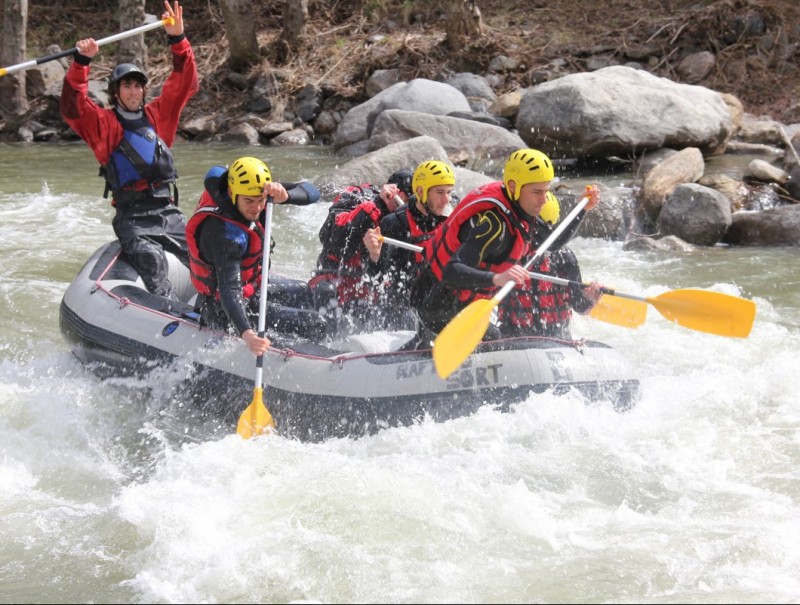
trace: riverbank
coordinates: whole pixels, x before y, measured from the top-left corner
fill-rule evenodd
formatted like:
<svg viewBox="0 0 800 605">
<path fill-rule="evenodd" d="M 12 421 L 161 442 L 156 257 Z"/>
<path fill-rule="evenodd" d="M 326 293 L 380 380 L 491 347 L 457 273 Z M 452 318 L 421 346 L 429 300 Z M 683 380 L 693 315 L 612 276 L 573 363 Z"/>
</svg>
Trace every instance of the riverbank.
<svg viewBox="0 0 800 605">
<path fill-rule="evenodd" d="M 691 2 L 672 0 L 656 3 L 635 1 L 598 4 L 590 0 L 568 0 L 553 7 L 542 3 L 530 8 L 496 0 L 480 1 L 484 35 L 468 42 L 456 54 L 447 50 L 444 38 L 445 14 L 434 6 L 408 8 L 405 2 L 388 0 L 366 6 L 309 2 L 307 48 L 285 62 L 277 61 L 275 49 L 281 16 L 278 7 L 252 5 L 263 60 L 243 74 L 227 68 L 227 42 L 220 10 L 212 4 L 186 8 L 187 34 L 195 47 L 201 76 L 201 91 L 187 104 L 182 123 L 206 116 L 226 123 L 253 112 L 269 122 L 290 121 L 312 125 L 313 137 L 325 138 L 345 110 L 367 99 L 367 80 L 378 70 L 395 69 L 400 80 L 419 78 L 442 80 L 456 73 L 474 73 L 487 77 L 498 96 L 566 75 L 617 64 L 636 65 L 657 75 L 735 95 L 748 113 L 767 116 L 786 124 L 800 122 L 799 4 L 790 0 Z M 53 43 L 69 49 L 79 37 L 107 35 L 120 29 L 114 14 L 98 0 L 85 0 L 55 7 L 31 6 L 28 40 L 33 55 L 41 55 Z M 37 140 L 51 140 L 64 127 L 53 99 L 35 98 L 26 119 L 6 117 L 1 127 L 3 140 L 18 140 L 19 124 L 36 120 L 51 132 Z M 158 33 L 148 38 L 152 90 L 156 90 L 172 66 Z M 320 99 L 318 111 L 307 119 L 298 110 L 298 94 L 310 88 Z M 114 64 L 114 54 L 105 51 L 96 58 L 92 76 L 104 79 Z M 253 97 L 265 83 L 261 95 L 270 101 L 254 107 Z M 326 129 L 313 122 L 322 113 L 332 118 Z M 697 61 L 706 66 L 704 75 L 697 71 Z"/>
</svg>

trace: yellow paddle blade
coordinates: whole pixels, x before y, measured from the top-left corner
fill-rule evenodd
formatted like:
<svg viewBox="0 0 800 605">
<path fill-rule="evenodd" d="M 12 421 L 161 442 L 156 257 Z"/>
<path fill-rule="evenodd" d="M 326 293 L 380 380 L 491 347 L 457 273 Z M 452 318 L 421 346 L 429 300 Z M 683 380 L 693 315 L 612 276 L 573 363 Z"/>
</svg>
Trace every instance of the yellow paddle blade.
<svg viewBox="0 0 800 605">
<path fill-rule="evenodd" d="M 744 338 L 749 335 L 754 321 L 756 307 L 754 301 L 720 293 L 701 290 L 682 289 L 665 292 L 657 297 L 645 299 L 651 304 L 666 318 L 685 327 L 700 331 L 724 336 Z"/>
<path fill-rule="evenodd" d="M 492 311 L 499 301 L 493 299 L 480 299 L 472 302 L 452 319 L 438 335 L 434 341 L 433 348 L 433 360 L 439 378 L 445 379 L 467 359 L 484 336 L 488 327 Z"/>
<path fill-rule="evenodd" d="M 274 431 L 274 422 L 270 413 L 264 404 L 263 399 L 263 388 L 257 386 L 254 390 L 252 402 L 241 414 L 237 425 L 237 432 L 242 438 L 246 439 L 266 433 Z"/>
<path fill-rule="evenodd" d="M 604 294 L 591 310 L 589 316 L 595 319 L 625 327 L 634 328 L 641 326 L 645 323 L 648 306 L 645 302 L 622 297 Z"/>
</svg>

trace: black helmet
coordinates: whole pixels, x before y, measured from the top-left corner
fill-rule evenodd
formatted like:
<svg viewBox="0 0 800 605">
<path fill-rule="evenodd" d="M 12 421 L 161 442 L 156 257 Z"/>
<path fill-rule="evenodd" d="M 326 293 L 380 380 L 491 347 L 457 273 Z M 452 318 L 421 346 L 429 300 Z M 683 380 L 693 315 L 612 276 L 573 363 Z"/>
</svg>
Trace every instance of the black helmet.
<svg viewBox="0 0 800 605">
<path fill-rule="evenodd" d="M 140 68 L 134 64 L 130 63 L 121 63 L 113 71 L 111 76 L 110 85 L 116 85 L 121 80 L 125 78 L 133 78 L 139 80 L 143 86 L 147 84 L 148 78 Z"/>
<path fill-rule="evenodd" d="M 394 184 L 409 197 L 413 194 L 412 183 L 413 171 L 408 169 L 405 169 L 394 172 L 388 179 L 387 184 Z"/>
</svg>

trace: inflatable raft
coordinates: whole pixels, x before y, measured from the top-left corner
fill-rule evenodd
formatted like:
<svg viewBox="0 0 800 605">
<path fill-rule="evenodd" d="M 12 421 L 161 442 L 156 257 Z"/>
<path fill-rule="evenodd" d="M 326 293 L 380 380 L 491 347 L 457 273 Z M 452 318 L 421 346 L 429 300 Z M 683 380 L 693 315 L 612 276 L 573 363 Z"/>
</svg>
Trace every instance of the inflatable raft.
<svg viewBox="0 0 800 605">
<path fill-rule="evenodd" d="M 612 347 L 594 341 L 564 341 L 537 337 L 506 339 L 481 344 L 460 368 L 444 380 L 436 375 L 430 350 L 402 351 L 398 349 L 414 335 L 410 331 L 353 335 L 321 344 L 268 333 L 274 344 L 264 357 L 265 402 L 281 435 L 308 441 L 369 435 L 383 428 L 407 425 L 427 419 L 442 421 L 470 414 L 485 404 L 505 410 L 537 393 L 579 391 L 590 402 L 606 403 L 621 411 L 631 409 L 639 397 L 640 386 L 629 365 Z M 239 415 L 251 400 L 255 371 L 255 359 L 240 339 L 201 326 L 192 304 L 194 293 L 186 267 L 170 256 L 170 278 L 181 302 L 171 301 L 148 292 L 136 272 L 121 258 L 119 245 L 114 241 L 101 247 L 90 257 L 66 291 L 60 306 L 60 328 L 77 358 L 99 375 L 142 375 L 171 363 L 183 371 L 190 367 L 194 401 L 230 422 L 232 433 Z M 298 314 L 316 312 L 301 306 L 312 299 L 304 282 L 270 275 L 268 300 L 296 304 Z"/>
</svg>

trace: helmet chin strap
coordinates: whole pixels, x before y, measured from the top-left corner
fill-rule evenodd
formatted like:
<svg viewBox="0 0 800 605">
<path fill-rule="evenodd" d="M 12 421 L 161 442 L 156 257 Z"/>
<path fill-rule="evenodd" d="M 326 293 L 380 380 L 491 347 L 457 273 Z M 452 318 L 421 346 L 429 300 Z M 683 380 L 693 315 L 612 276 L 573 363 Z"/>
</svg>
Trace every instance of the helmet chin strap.
<svg viewBox="0 0 800 605">
<path fill-rule="evenodd" d="M 516 186 L 516 181 L 510 179 L 506 187 L 506 191 L 510 200 L 513 202 L 518 203 L 519 197 Z M 513 182 L 513 188 L 511 185 Z"/>
</svg>

